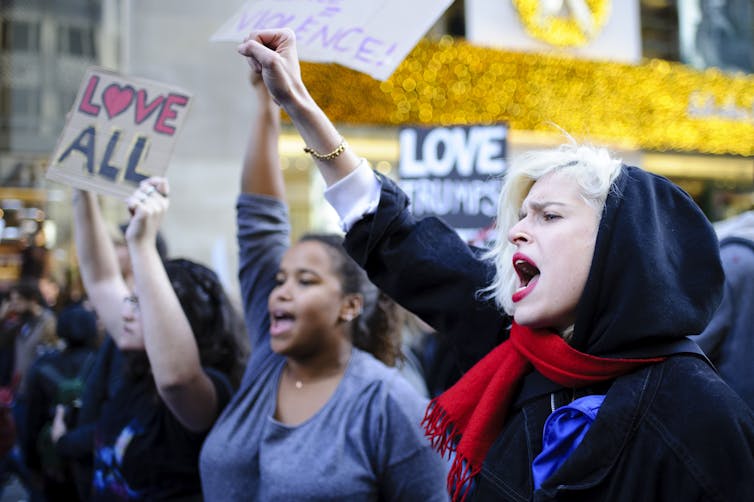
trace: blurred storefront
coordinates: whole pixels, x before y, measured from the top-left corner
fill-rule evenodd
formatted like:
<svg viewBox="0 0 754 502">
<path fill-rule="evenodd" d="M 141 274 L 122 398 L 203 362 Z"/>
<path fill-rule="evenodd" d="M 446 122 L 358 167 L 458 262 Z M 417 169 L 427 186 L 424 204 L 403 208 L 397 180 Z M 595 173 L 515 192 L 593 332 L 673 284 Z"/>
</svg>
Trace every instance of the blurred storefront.
<svg viewBox="0 0 754 502">
<path fill-rule="evenodd" d="M 511 158 L 524 150 L 563 143 L 565 130 L 577 140 L 607 145 L 626 161 L 672 178 L 692 194 L 713 221 L 752 206 L 754 187 L 754 1 L 750 0 L 549 0 L 457 0 L 385 83 L 336 65 L 302 64 L 302 72 L 310 91 L 355 149 L 383 173 L 397 177 L 399 127 L 508 124 L 506 155 Z M 69 195 L 67 189 L 43 179 L 45 166 L 86 67 L 94 63 L 147 78 L 179 84 L 194 91 L 198 101 L 170 172 L 184 175 L 172 181 L 176 195 L 165 228 L 171 251 L 213 264 L 220 274 L 233 275 L 234 231 L 232 211 L 246 131 L 249 91 L 233 48 L 210 46 L 208 37 L 241 1 L 115 0 L 0 0 L 0 170 L 3 225 L 0 247 L 0 280 L 10 280 L 20 272 L 20 250 L 33 243 L 50 250 L 59 262 L 71 266 Z M 334 229 L 334 216 L 321 198 L 321 182 L 295 130 L 287 126 L 280 143 L 295 236 L 308 229 Z M 718 22 L 702 27 L 710 18 L 710 5 Z M 237 83 L 226 76 L 238 74 Z M 111 220 L 120 215 L 112 208 Z"/>
<path fill-rule="evenodd" d="M 678 10 L 692 10 L 694 2 L 645 1 L 639 3 L 607 1 L 561 2 L 465 0 L 467 37 L 442 36 L 422 41 L 387 82 L 381 83 L 337 66 L 303 65 L 307 85 L 331 118 L 340 124 L 377 125 L 390 129 L 402 124 L 435 125 L 509 123 L 509 158 L 526 149 L 563 143 L 563 130 L 578 140 L 608 145 L 628 162 L 671 178 L 690 192 L 713 220 L 752 206 L 754 184 L 754 75 L 751 70 L 753 51 L 754 2 L 728 1 L 728 16 L 741 25 L 734 28 L 744 42 L 735 39 L 738 67 L 725 70 L 712 66 L 700 70 L 680 61 Z M 398 159 L 396 142 L 382 138 L 383 149 L 371 148 L 383 170 L 390 170 Z M 583 30 L 573 4 L 581 4 L 591 12 L 593 26 Z M 543 4 L 558 5 L 561 10 L 547 17 L 542 14 Z M 644 40 L 644 51 L 635 51 L 639 40 Z M 691 23 L 700 23 L 700 18 L 687 15 Z"/>
<path fill-rule="evenodd" d="M 0 1 L 0 214 L 0 287 L 6 286 L 22 273 L 39 277 L 49 276 L 56 255 L 66 261 L 67 250 L 59 248 L 70 240 L 70 214 L 61 187 L 45 181 L 47 158 L 54 146 L 76 94 L 83 72 L 88 65 L 105 61 L 112 50 L 113 41 L 105 39 L 107 25 L 103 2 L 88 0 L 66 1 L 40 0 L 10 1 Z"/>
</svg>

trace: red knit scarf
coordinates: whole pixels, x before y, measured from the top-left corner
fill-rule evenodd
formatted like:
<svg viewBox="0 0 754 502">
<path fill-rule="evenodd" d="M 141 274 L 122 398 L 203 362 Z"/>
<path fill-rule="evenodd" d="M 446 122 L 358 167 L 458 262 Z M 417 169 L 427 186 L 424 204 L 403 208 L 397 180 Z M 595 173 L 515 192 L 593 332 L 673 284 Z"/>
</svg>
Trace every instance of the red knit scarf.
<svg viewBox="0 0 754 502">
<path fill-rule="evenodd" d="M 649 363 L 661 362 L 664 358 L 630 359 L 603 358 L 580 352 L 570 346 L 556 333 L 544 330 L 533 330 L 513 323 L 509 339 L 494 349 L 474 366 L 452 387 L 430 402 L 422 423 L 433 447 L 443 455 L 456 452 L 447 480 L 449 492 L 455 500 L 464 500 L 468 490 L 468 482 L 479 473 L 488 449 L 502 430 L 512 399 L 522 378 L 534 368 L 550 380 L 565 387 L 578 387 L 613 379 Z"/>
</svg>

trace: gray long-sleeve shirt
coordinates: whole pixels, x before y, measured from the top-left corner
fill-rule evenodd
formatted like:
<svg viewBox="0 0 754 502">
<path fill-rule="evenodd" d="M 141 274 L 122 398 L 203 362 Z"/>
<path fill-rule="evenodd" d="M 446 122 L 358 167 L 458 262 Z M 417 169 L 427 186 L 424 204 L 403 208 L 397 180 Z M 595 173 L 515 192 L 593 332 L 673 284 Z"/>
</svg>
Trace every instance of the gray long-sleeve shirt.
<svg viewBox="0 0 754 502">
<path fill-rule="evenodd" d="M 274 420 L 278 383 L 285 359 L 269 348 L 269 321 L 267 301 L 281 257 L 288 245 L 287 208 L 279 201 L 265 196 L 241 195 L 238 202 L 238 234 L 240 253 L 240 279 L 248 330 L 251 338 L 252 353 L 241 387 L 223 413 L 205 442 L 200 459 L 204 497 L 210 500 L 447 500 L 445 485 L 446 463 L 431 449 L 419 425 L 427 402 L 393 369 L 387 367 L 365 352 L 354 348 L 346 371 L 333 396 L 313 417 L 298 426 L 290 426 Z"/>
</svg>

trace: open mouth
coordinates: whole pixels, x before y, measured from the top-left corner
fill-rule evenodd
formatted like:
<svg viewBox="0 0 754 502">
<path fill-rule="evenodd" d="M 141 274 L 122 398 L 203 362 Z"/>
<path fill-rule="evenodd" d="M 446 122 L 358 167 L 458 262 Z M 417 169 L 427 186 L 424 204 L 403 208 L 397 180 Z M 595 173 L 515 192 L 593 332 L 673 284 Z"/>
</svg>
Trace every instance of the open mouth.
<svg viewBox="0 0 754 502">
<path fill-rule="evenodd" d="M 293 325 L 295 318 L 293 315 L 287 312 L 279 310 L 270 311 L 270 318 L 271 322 L 270 331 L 271 336 L 279 335 L 289 330 Z"/>
<path fill-rule="evenodd" d="M 514 303 L 521 300 L 533 290 L 538 280 L 540 274 L 539 270 L 529 258 L 519 252 L 513 255 L 513 266 L 519 278 L 520 283 L 518 288 L 512 296 L 512 300 Z"/>
<path fill-rule="evenodd" d="M 527 286 L 535 277 L 539 275 L 539 269 L 530 262 L 525 259 L 519 258 L 514 260 L 514 268 L 519 278 L 521 287 Z"/>
</svg>

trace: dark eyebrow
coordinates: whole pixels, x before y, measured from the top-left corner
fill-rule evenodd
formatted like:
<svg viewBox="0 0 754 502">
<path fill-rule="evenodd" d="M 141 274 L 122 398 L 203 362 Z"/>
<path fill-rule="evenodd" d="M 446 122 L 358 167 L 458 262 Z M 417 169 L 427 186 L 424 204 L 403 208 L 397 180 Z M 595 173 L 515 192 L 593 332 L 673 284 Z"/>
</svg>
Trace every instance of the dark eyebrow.
<svg viewBox="0 0 754 502">
<path fill-rule="evenodd" d="M 546 207 L 551 206 L 566 206 L 566 204 L 561 202 L 551 201 L 546 201 L 544 202 L 529 202 L 528 205 L 535 211 L 539 211 L 539 212 L 543 211 Z M 523 218 L 525 215 L 523 205 L 518 214 L 519 218 Z"/>
</svg>

